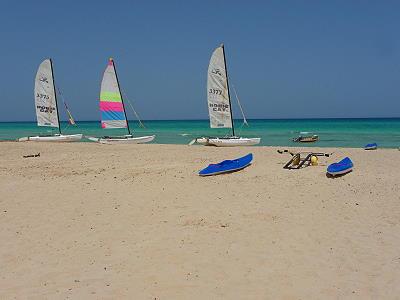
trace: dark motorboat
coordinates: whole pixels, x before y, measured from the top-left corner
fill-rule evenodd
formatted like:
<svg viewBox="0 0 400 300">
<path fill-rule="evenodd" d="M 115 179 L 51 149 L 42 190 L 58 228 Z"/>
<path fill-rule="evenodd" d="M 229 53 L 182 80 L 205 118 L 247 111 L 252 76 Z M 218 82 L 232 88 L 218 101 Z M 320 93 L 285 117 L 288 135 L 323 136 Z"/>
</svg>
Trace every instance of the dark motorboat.
<svg viewBox="0 0 400 300">
<path fill-rule="evenodd" d="M 318 135 L 311 135 L 308 133 L 300 133 L 299 137 L 293 138 L 293 142 L 301 142 L 306 143 L 315 142 L 319 140 L 319 139 Z"/>
</svg>

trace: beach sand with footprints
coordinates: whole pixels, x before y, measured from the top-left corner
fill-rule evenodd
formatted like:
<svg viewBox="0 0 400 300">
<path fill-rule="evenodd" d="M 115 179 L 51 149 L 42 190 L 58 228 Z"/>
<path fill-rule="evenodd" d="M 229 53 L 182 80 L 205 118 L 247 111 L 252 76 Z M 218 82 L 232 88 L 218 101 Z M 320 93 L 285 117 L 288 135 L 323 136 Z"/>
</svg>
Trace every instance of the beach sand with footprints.
<svg viewBox="0 0 400 300">
<path fill-rule="evenodd" d="M 400 293 L 400 191 L 399 150 L 381 149 L 369 152 L 361 149 L 314 149 L 334 154 L 320 159 L 319 165 L 297 170 L 283 170 L 283 164 L 291 158 L 289 154 L 278 154 L 275 147 L 228 148 L 176 145 L 101 145 L 93 143 L 59 144 L 2 142 L 0 146 L 0 267 L 0 299 L 293 299 L 395 299 Z M 253 164 L 244 170 L 232 174 L 200 178 L 196 173 L 209 164 L 242 156 L 251 152 L 254 156 Z M 332 179 L 326 176 L 326 166 L 347 156 L 352 158 L 355 171 L 344 176 Z M 37 157 L 22 157 L 39 153 Z"/>
</svg>

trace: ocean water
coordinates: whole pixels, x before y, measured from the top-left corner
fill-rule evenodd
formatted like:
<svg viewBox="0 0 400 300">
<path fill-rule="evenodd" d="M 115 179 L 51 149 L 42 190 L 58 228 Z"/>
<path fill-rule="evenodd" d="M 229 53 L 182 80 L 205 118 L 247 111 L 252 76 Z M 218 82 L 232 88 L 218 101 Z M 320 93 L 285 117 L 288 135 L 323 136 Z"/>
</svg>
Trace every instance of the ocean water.
<svg viewBox="0 0 400 300">
<path fill-rule="evenodd" d="M 300 132 L 311 132 L 320 136 L 319 142 L 308 144 L 302 142 L 301 147 L 362 147 L 368 143 L 376 142 L 382 148 L 395 148 L 400 147 L 400 118 L 381 118 L 379 119 L 298 119 L 248 120 L 249 127 L 243 126 L 241 120 L 235 120 L 236 135 L 251 137 L 261 137 L 260 145 L 277 146 L 299 146 L 299 144 L 292 142 L 292 138 L 298 136 Z M 144 122 L 147 128 L 140 128 L 135 120 L 128 123 L 136 136 L 156 134 L 154 143 L 167 144 L 188 144 L 193 138 L 201 136 L 223 136 L 231 133 L 228 129 L 209 129 L 209 120 L 170 120 L 160 121 L 150 120 Z M 0 126 L 0 140 L 13 140 L 24 136 L 42 134 L 48 134 L 53 131 L 46 127 L 37 127 L 35 122 L 2 122 Z M 107 130 L 101 129 L 98 121 L 77 122 L 77 126 L 70 126 L 64 121 L 61 125 L 63 133 L 82 133 L 89 136 L 118 135 L 127 134 L 126 130 L 119 129 Z"/>
</svg>

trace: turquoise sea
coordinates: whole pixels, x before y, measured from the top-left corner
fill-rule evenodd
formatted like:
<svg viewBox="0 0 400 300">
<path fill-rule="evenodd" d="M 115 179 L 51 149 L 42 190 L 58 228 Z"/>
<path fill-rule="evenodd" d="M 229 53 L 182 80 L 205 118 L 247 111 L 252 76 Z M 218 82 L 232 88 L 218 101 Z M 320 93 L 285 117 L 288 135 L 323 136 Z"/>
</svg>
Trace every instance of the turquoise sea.
<svg viewBox="0 0 400 300">
<path fill-rule="evenodd" d="M 248 137 L 262 137 L 260 145 L 279 146 L 299 146 L 299 144 L 292 142 L 292 138 L 298 136 L 299 132 L 311 132 L 319 135 L 320 141 L 310 144 L 301 144 L 301 146 L 342 147 L 362 147 L 368 143 L 376 142 L 380 147 L 389 148 L 395 148 L 400 147 L 400 118 L 380 118 L 378 119 L 267 119 L 248 120 L 249 127 L 242 126 L 242 120 L 235 120 L 236 134 Z M 147 128 L 139 128 L 137 121 L 130 121 L 131 128 L 136 136 L 155 134 L 156 138 L 154 143 L 167 144 L 188 144 L 193 138 L 206 135 L 213 136 L 222 136 L 230 133 L 228 129 L 209 129 L 209 120 L 170 120 L 160 121 L 150 120 L 144 122 Z M 38 128 L 35 122 L 2 122 L 0 126 L 0 140 L 14 140 L 20 137 L 39 134 L 48 134 L 52 131 L 44 127 Z M 68 126 L 67 122 L 62 122 L 63 133 L 83 133 L 84 135 L 95 136 L 126 134 L 126 130 L 115 129 L 111 130 L 101 130 L 99 121 L 83 121 L 77 123 L 78 127 Z"/>
</svg>

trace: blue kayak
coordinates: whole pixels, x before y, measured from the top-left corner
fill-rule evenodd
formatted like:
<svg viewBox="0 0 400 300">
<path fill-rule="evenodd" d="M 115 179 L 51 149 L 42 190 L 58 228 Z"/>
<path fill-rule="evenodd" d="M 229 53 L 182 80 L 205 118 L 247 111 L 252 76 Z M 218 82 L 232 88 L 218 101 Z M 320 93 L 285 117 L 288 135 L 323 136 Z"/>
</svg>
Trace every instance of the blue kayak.
<svg viewBox="0 0 400 300">
<path fill-rule="evenodd" d="M 253 157 L 251 153 L 247 155 L 237 159 L 231 160 L 225 160 L 219 163 L 215 164 L 211 164 L 207 167 L 201 170 L 199 173 L 200 176 L 207 176 L 220 174 L 232 172 L 240 170 L 250 165 L 252 161 Z"/>
<path fill-rule="evenodd" d="M 339 162 L 329 165 L 327 169 L 327 173 L 333 176 L 345 174 L 352 171 L 353 167 L 353 163 L 349 157 L 347 157 L 345 158 Z"/>
<path fill-rule="evenodd" d="M 364 149 L 367 150 L 376 150 L 378 146 L 377 143 L 373 143 L 365 145 Z"/>
</svg>

